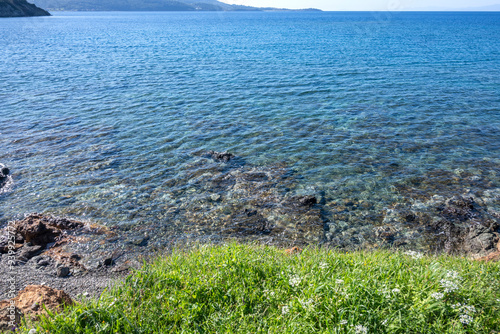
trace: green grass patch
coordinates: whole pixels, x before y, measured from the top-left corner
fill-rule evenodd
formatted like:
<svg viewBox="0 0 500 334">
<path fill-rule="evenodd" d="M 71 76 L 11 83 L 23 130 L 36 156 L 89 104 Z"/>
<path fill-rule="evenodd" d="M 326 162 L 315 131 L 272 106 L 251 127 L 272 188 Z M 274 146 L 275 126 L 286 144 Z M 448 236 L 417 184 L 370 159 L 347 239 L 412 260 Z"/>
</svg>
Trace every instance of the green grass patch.
<svg viewBox="0 0 500 334">
<path fill-rule="evenodd" d="M 87 300 L 58 314 L 52 314 L 25 328 L 36 328 L 38 333 L 239 333 L 497 333 L 500 329 L 500 264 L 485 263 L 449 256 L 432 257 L 384 251 L 343 253 L 325 249 L 308 248 L 300 254 L 286 255 L 283 250 L 273 247 L 229 244 L 222 246 L 199 246 L 189 250 L 180 250 L 155 260 L 132 274 L 118 287 L 104 293 L 98 301 Z"/>
</svg>

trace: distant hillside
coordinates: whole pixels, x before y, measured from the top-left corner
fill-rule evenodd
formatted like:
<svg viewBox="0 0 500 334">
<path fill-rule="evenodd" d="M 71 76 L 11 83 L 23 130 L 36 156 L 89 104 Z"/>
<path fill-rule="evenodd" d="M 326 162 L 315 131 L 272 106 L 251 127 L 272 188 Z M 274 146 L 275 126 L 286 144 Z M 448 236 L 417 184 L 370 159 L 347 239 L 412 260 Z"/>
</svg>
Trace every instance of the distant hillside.
<svg viewBox="0 0 500 334">
<path fill-rule="evenodd" d="M 215 0 L 32 0 L 36 5 L 51 10 L 84 11 L 260 11 L 285 10 L 287 9 L 267 8 L 261 8 L 237 5 L 231 5 Z M 307 9 L 311 11 L 316 9 Z"/>
<path fill-rule="evenodd" d="M 496 4 L 494 5 L 485 6 L 479 7 L 472 7 L 463 9 L 461 10 L 472 11 L 500 11 L 500 4 Z"/>
<path fill-rule="evenodd" d="M 0 17 L 15 17 L 38 16 L 49 16 L 50 14 L 46 11 L 34 5 L 29 3 L 25 0 L 0 0 Z"/>
<path fill-rule="evenodd" d="M 411 8 L 405 10 L 412 11 L 500 11 L 500 4 L 497 4 L 493 5 L 477 7 L 456 8 L 446 7 L 429 7 Z"/>
</svg>

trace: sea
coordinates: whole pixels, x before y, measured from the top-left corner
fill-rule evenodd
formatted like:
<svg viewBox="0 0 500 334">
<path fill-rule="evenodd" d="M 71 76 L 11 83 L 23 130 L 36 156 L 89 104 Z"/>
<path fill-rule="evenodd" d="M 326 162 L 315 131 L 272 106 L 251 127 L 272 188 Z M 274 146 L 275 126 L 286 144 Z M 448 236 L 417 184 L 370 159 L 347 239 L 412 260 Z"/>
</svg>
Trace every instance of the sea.
<svg viewBox="0 0 500 334">
<path fill-rule="evenodd" d="M 500 12 L 53 12 L 51 17 L 11 18 L 0 20 L 0 162 L 11 170 L 0 192 L 0 226 L 34 212 L 67 217 L 118 229 L 125 239 L 149 233 L 145 240 L 156 247 L 176 239 L 217 240 L 251 235 L 253 240 L 296 242 L 370 248 L 398 243 L 426 251 L 430 246 L 423 239 L 420 218 L 430 222 L 440 218 L 437 208 L 453 198 L 472 197 L 484 213 L 500 218 Z M 312 207 L 321 223 L 320 232 L 309 234 L 296 224 L 301 218 L 289 214 L 295 201 L 314 195 Z M 231 160 L 218 159 L 211 151 L 233 153 Z M 258 216 L 260 227 L 252 227 L 251 216 Z M 282 224 L 278 234 L 271 232 Z"/>
</svg>

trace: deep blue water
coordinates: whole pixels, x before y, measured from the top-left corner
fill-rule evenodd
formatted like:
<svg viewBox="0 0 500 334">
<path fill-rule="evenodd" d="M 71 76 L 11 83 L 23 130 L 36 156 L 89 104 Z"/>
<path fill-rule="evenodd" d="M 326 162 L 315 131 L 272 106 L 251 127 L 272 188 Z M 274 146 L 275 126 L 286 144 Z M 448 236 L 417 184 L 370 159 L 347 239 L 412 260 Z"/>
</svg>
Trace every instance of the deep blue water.
<svg viewBox="0 0 500 334">
<path fill-rule="evenodd" d="M 377 216 L 411 197 L 407 189 L 449 196 L 458 191 L 487 192 L 491 211 L 500 209 L 500 13 L 334 13 L 330 12 L 214 13 L 137 13 L 119 12 L 81 13 L 54 12 L 52 17 L 1 19 L 0 29 L 0 162 L 12 168 L 13 183 L 0 197 L 0 222 L 4 222 L 34 211 L 91 219 L 107 224 L 172 223 L 161 213 L 203 189 L 190 189 L 189 170 L 195 168 L 204 150 L 230 151 L 251 165 L 264 166 L 283 163 L 296 173 L 295 194 L 320 194 L 328 202 L 360 200 L 372 203 L 367 210 Z M 342 224 L 370 224 L 369 214 Z"/>
</svg>

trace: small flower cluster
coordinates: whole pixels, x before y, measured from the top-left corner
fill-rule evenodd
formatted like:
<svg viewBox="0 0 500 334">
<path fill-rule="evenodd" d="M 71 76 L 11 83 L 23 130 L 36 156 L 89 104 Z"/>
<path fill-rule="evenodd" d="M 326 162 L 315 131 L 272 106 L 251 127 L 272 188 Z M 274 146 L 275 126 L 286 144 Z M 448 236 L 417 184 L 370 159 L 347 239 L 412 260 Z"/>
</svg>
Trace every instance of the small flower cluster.
<svg viewBox="0 0 500 334">
<path fill-rule="evenodd" d="M 313 304 L 313 302 L 314 302 L 312 298 L 309 299 L 305 301 L 303 301 L 299 299 L 299 301 L 303 308 L 308 309 L 312 308 Z"/>
<path fill-rule="evenodd" d="M 436 293 L 432 293 L 431 296 L 433 298 L 437 300 L 439 300 L 443 298 L 444 296 L 444 294 L 440 292 L 434 292 Z"/>
<path fill-rule="evenodd" d="M 462 324 L 467 325 L 471 323 L 472 321 L 473 323 L 473 317 L 470 317 L 472 316 L 465 314 L 463 314 L 459 316 L 459 320 Z"/>
<path fill-rule="evenodd" d="M 451 305 L 451 307 L 461 313 L 459 317 L 459 320 L 462 324 L 467 325 L 474 321 L 473 314 L 477 312 L 476 311 L 475 307 L 471 305 L 463 305 L 460 303 L 456 303 L 458 304 Z"/>
<path fill-rule="evenodd" d="M 423 257 L 423 254 L 415 251 L 410 250 L 410 251 L 405 252 L 405 254 L 413 258 L 414 259 L 419 259 Z"/>
<path fill-rule="evenodd" d="M 368 333 L 368 331 L 367 327 L 360 325 L 358 325 L 354 327 L 355 333 L 358 334 L 364 334 Z"/>
<path fill-rule="evenodd" d="M 282 314 L 288 314 L 290 309 L 289 310 L 289 306 L 285 306 L 287 305 L 283 306 L 282 307 Z"/>
<path fill-rule="evenodd" d="M 299 286 L 302 280 L 302 278 L 301 277 L 297 275 L 292 275 L 289 280 L 289 284 L 293 287 Z"/>
<path fill-rule="evenodd" d="M 453 271 L 447 271 L 446 276 L 448 279 L 455 280 L 460 280 L 463 278 L 457 273 L 459 272 Z"/>
<path fill-rule="evenodd" d="M 264 290 L 263 292 L 264 296 L 268 299 L 272 299 L 275 295 L 275 292 L 274 291 Z"/>
<path fill-rule="evenodd" d="M 449 293 L 455 291 L 459 289 L 459 286 L 457 281 L 459 281 L 462 279 L 460 275 L 455 271 L 448 271 L 446 274 L 446 279 L 442 279 L 440 280 L 440 284 L 444 289 L 444 293 Z"/>
<path fill-rule="evenodd" d="M 441 285 L 444 289 L 445 293 L 449 293 L 455 291 L 459 289 L 459 287 L 457 283 L 453 281 L 442 279 L 440 282 Z"/>
<path fill-rule="evenodd" d="M 328 264 L 324 262 L 323 262 L 319 264 L 320 269 L 321 269 L 323 270 L 328 268 Z"/>
</svg>

